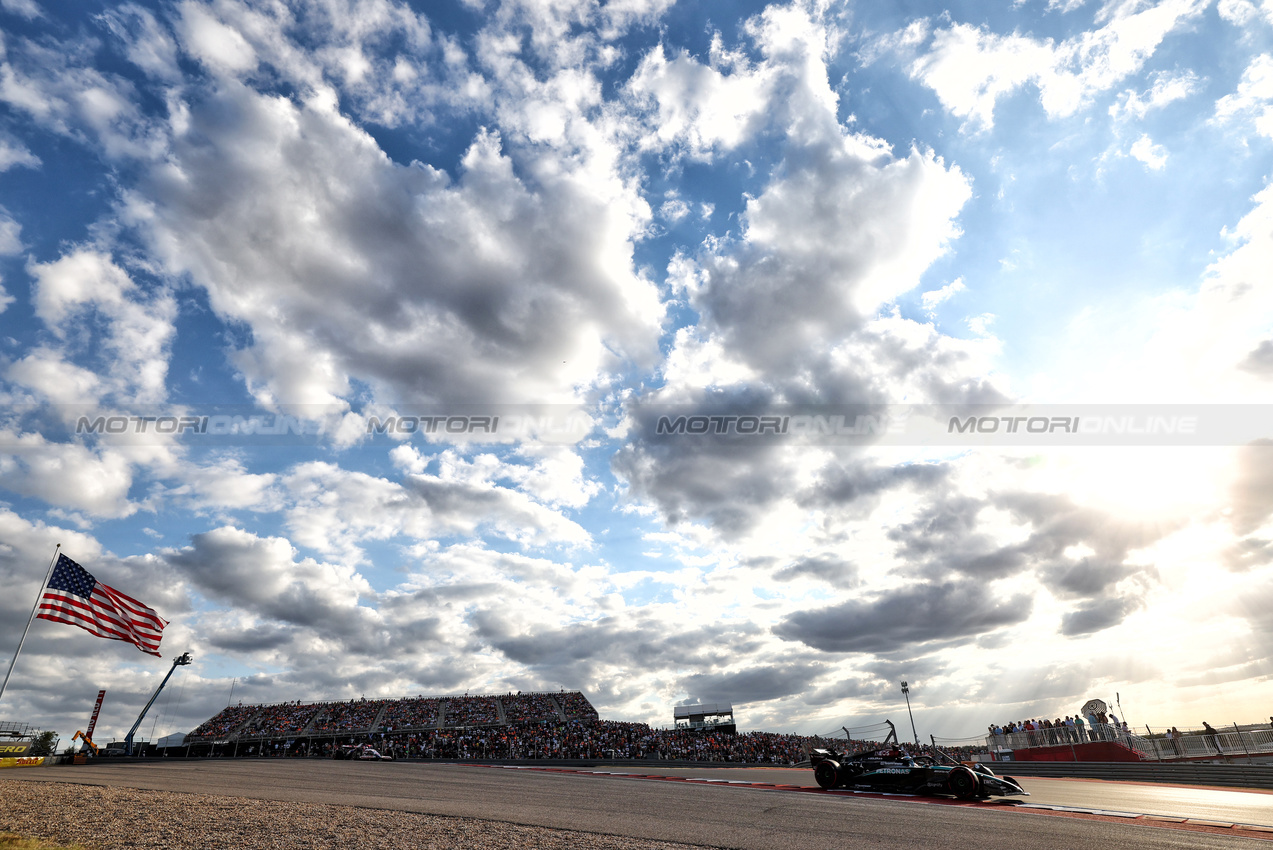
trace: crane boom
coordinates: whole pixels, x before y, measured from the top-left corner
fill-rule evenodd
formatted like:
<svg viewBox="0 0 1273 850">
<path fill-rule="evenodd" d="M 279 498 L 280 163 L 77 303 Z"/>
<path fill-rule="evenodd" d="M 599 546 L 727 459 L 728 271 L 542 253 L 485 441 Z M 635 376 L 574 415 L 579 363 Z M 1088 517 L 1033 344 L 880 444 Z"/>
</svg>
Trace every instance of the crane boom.
<svg viewBox="0 0 1273 850">
<path fill-rule="evenodd" d="M 147 713 L 178 666 L 184 666 L 190 664 L 192 660 L 189 651 L 173 659 L 173 664 L 168 673 L 143 708 L 136 721 L 125 737 L 125 754 L 129 756 L 133 755 L 133 742 L 134 736 Z"/>
</svg>

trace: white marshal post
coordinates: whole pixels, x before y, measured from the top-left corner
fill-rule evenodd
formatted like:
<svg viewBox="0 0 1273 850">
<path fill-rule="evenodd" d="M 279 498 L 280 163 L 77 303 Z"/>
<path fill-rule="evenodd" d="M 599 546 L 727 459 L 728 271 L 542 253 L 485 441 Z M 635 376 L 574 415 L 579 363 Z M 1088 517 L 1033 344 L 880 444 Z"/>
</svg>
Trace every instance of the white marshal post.
<svg viewBox="0 0 1273 850">
<path fill-rule="evenodd" d="M 37 593 L 37 597 L 27 624 L 2 684 L 0 684 L 0 700 L 2 698 L 14 666 L 23 646 L 30 627 L 34 619 L 44 592 L 55 566 L 60 548 L 60 543 L 55 546 L 55 551 L 43 581 Z"/>
</svg>

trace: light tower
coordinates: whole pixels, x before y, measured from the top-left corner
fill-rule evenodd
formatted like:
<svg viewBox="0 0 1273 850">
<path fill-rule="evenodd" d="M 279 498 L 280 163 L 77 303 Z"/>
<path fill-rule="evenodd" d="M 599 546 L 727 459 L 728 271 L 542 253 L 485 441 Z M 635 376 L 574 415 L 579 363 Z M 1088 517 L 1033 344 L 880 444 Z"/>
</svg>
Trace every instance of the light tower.
<svg viewBox="0 0 1273 850">
<path fill-rule="evenodd" d="M 909 687 L 907 681 L 903 680 L 901 683 L 901 689 L 904 696 L 905 696 L 913 732 L 916 747 L 920 746 L 919 740 L 914 721 L 909 700 Z"/>
</svg>

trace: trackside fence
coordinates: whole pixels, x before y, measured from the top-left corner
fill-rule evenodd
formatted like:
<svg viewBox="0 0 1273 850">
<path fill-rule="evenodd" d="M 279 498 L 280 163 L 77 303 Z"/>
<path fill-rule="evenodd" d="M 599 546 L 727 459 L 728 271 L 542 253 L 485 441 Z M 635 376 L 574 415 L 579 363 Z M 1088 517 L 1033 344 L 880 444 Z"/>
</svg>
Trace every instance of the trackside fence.
<svg viewBox="0 0 1273 850">
<path fill-rule="evenodd" d="M 1048 778 L 1078 778 L 1187 784 L 1244 788 L 1273 789 L 1273 765 L 1224 765 L 1200 763 L 1134 762 L 1021 762 L 998 762 L 993 764 L 994 771 L 1002 775 Z"/>
<path fill-rule="evenodd" d="M 1135 750 L 1144 758 L 1160 761 L 1225 757 L 1249 757 L 1273 754 L 1273 728 L 1250 728 L 1230 727 L 1217 729 L 1215 734 L 1193 730 L 1168 739 L 1164 734 L 1137 735 L 1122 732 L 1109 725 L 1099 725 L 1083 732 L 1067 727 L 1039 729 L 986 737 L 986 743 L 992 752 L 1092 742 L 1114 742 Z"/>
</svg>

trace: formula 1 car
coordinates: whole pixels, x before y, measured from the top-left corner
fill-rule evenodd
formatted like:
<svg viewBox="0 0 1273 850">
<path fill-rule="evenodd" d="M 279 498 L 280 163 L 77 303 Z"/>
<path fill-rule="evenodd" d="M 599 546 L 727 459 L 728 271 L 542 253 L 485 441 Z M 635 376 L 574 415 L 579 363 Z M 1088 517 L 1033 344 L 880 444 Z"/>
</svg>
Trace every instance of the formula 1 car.
<svg viewBox="0 0 1273 850">
<path fill-rule="evenodd" d="M 360 744 L 358 745 L 343 745 L 333 753 L 333 758 L 347 760 L 367 760 L 386 761 L 393 760 L 391 756 L 384 755 L 369 745 Z"/>
<path fill-rule="evenodd" d="M 841 787 L 858 790 L 926 795 L 951 795 L 963 800 L 985 799 L 994 796 L 1029 796 L 1027 792 L 1011 777 L 996 775 L 982 764 L 964 765 L 933 747 L 950 764 L 943 764 L 928 755 L 911 756 L 895 746 L 843 756 L 826 749 L 811 749 L 810 758 L 817 783 L 825 790 Z"/>
</svg>

